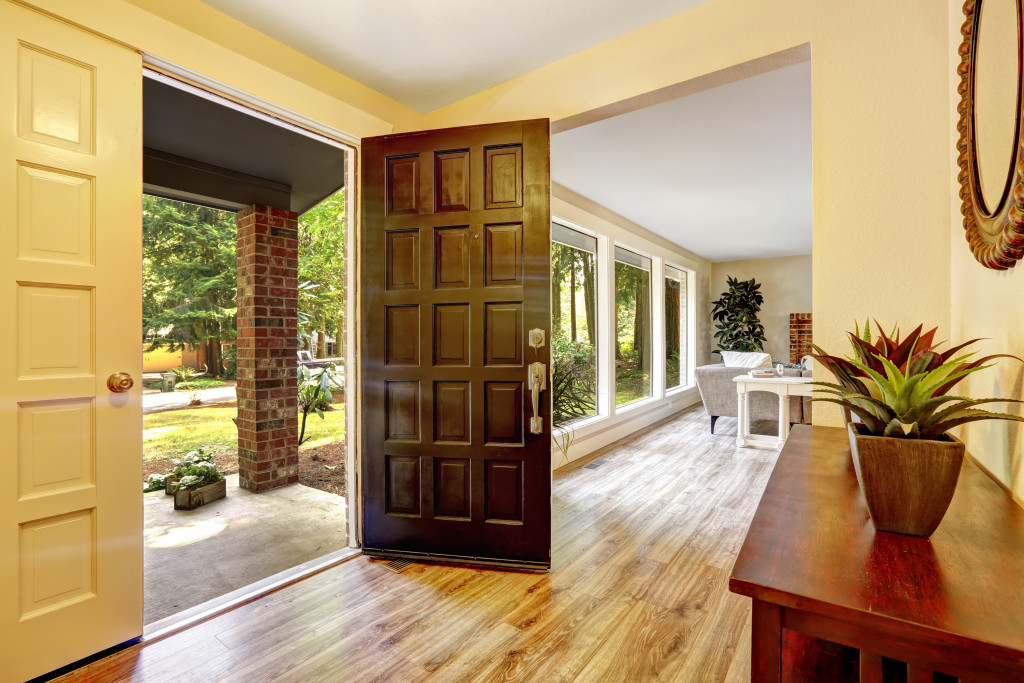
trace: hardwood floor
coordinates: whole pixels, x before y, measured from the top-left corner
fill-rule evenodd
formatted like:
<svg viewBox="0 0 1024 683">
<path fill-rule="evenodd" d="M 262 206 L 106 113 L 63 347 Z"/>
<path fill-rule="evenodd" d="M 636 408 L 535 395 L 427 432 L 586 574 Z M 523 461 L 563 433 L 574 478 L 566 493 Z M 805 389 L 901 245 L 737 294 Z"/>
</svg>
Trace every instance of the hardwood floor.
<svg viewBox="0 0 1024 683">
<path fill-rule="evenodd" d="M 554 568 L 548 575 L 433 565 L 414 565 L 398 575 L 361 557 L 162 641 L 131 648 L 58 679 L 64 681 L 509 681 L 749 681 L 750 600 L 727 592 L 728 574 L 778 453 L 773 451 L 736 448 L 729 421 L 720 420 L 718 436 L 709 434 L 706 414 L 698 405 L 554 474 Z M 605 461 L 596 468 L 582 467 L 597 458 Z"/>
</svg>

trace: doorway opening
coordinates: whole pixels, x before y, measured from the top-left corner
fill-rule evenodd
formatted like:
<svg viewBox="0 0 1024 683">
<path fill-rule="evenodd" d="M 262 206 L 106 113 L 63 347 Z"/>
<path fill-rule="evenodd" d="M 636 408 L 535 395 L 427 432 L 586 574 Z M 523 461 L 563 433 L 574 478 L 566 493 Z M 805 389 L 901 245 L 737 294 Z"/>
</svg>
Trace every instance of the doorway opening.
<svg viewBox="0 0 1024 683">
<path fill-rule="evenodd" d="M 144 622 L 150 635 L 279 580 L 297 567 L 318 563 L 348 547 L 345 383 L 347 182 L 351 148 L 158 73 L 145 72 L 144 91 L 143 303 L 145 532 L 144 559 Z"/>
</svg>

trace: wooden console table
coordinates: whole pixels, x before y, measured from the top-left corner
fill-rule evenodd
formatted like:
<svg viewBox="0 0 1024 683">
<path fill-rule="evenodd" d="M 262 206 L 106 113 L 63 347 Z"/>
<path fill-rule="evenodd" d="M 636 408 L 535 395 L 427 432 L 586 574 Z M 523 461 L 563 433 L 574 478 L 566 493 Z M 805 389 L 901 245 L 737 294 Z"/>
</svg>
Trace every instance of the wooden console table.
<svg viewBox="0 0 1024 683">
<path fill-rule="evenodd" d="M 874 531 L 856 479 L 844 429 L 795 426 L 770 478 L 732 572 L 729 590 L 752 598 L 752 682 L 803 680 L 880 682 L 884 680 L 927 681 L 1024 681 L 1024 511 L 976 465 L 965 459 L 958 488 L 946 518 L 930 540 Z"/>
<path fill-rule="evenodd" d="M 750 446 L 782 449 L 788 437 L 790 428 L 789 396 L 812 396 L 812 378 L 805 377 L 782 376 L 763 378 L 756 378 L 748 374 L 733 377 L 737 390 L 738 414 L 737 445 L 741 447 Z M 755 391 L 774 393 L 779 397 L 779 425 L 777 438 L 754 434 L 750 432 L 749 394 Z"/>
</svg>

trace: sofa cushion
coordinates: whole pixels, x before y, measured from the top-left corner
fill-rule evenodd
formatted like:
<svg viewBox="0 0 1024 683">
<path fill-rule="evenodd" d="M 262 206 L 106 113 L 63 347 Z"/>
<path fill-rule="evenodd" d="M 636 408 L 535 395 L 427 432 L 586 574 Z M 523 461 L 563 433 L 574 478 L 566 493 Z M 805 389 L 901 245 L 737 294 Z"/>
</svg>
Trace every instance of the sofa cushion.
<svg viewBox="0 0 1024 683">
<path fill-rule="evenodd" d="M 768 368 L 772 367 L 770 354 L 761 352 L 752 352 L 720 351 L 725 367 L 752 368 Z"/>
</svg>

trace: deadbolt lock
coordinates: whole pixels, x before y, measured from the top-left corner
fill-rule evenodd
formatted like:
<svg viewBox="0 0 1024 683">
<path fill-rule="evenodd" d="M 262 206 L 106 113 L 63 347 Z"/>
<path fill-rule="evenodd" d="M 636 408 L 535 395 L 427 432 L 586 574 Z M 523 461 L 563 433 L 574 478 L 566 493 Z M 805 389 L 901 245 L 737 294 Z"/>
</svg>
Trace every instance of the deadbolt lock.
<svg viewBox="0 0 1024 683">
<path fill-rule="evenodd" d="M 528 343 L 535 351 L 544 346 L 545 344 L 545 330 L 541 328 L 534 328 L 529 331 L 528 336 Z"/>
</svg>

